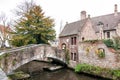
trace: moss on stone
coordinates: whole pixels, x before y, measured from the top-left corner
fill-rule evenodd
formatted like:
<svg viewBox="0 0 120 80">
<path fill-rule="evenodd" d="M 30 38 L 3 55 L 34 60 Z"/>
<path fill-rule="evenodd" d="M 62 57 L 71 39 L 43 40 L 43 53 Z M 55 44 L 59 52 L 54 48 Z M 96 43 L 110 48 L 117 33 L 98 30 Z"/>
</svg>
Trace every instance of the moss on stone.
<svg viewBox="0 0 120 80">
<path fill-rule="evenodd" d="M 24 71 L 19 71 L 17 72 L 16 72 L 13 74 L 8 75 L 9 78 L 13 80 L 16 80 L 28 78 L 31 76 L 29 74 L 22 72 Z"/>
</svg>

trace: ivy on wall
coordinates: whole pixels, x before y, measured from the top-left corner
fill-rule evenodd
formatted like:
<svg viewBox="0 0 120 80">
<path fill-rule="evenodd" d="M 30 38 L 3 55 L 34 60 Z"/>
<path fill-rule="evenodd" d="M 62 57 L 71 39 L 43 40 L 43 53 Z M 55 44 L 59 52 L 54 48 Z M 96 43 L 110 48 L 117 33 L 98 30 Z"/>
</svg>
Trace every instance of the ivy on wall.
<svg viewBox="0 0 120 80">
<path fill-rule="evenodd" d="M 105 50 L 102 48 L 98 48 L 100 49 L 95 50 L 95 52 L 99 58 L 105 58 Z"/>
</svg>

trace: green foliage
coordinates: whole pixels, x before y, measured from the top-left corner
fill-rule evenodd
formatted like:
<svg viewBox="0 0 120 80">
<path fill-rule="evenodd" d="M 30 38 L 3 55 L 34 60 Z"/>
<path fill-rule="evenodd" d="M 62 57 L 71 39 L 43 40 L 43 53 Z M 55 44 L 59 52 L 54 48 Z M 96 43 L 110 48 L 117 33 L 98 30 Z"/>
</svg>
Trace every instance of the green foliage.
<svg viewBox="0 0 120 80">
<path fill-rule="evenodd" d="M 98 55 L 97 53 L 98 57 L 102 58 L 105 58 L 105 52 L 101 51 L 98 51 Z"/>
<path fill-rule="evenodd" d="M 75 68 L 75 72 L 81 72 L 82 70 L 81 64 L 78 64 Z"/>
<path fill-rule="evenodd" d="M 87 42 L 94 43 L 100 41 L 98 40 L 86 40 L 83 42 Z"/>
<path fill-rule="evenodd" d="M 15 46 L 21 46 L 31 44 L 36 44 L 45 43 L 49 44 L 48 43 L 49 40 L 53 40 L 55 37 L 55 30 L 53 29 L 54 25 L 54 20 L 49 17 L 45 17 L 45 16 L 40 6 L 39 6 L 35 4 L 31 6 L 27 11 L 22 13 L 22 17 L 17 21 L 16 22 L 15 28 L 16 30 L 14 34 L 13 39 L 12 38 L 11 43 Z M 29 4 L 31 3 L 27 4 L 27 5 L 31 5 Z"/>
<path fill-rule="evenodd" d="M 106 39 L 108 40 L 103 40 L 104 44 L 108 47 L 113 47 L 113 41 L 110 39 Z"/>
<path fill-rule="evenodd" d="M 5 53 L 5 54 L 0 55 L 0 60 L 2 60 L 2 59 L 7 57 L 11 55 L 9 53 Z"/>
<path fill-rule="evenodd" d="M 114 76 L 119 77 L 120 77 L 120 70 L 113 70 L 112 72 Z"/>
<path fill-rule="evenodd" d="M 116 50 L 120 49 L 120 37 L 113 37 L 113 41 L 112 39 L 104 40 L 102 41 L 107 45 L 105 46 L 110 47 Z"/>
<path fill-rule="evenodd" d="M 8 75 L 9 78 L 13 80 L 22 80 L 26 78 L 30 77 L 30 75 L 26 73 L 25 73 L 22 71 L 17 71 L 19 72 L 14 72 L 14 74 L 12 74 Z"/>
<path fill-rule="evenodd" d="M 114 49 L 116 50 L 120 49 L 120 37 L 116 37 L 112 38 L 114 39 Z"/>
<path fill-rule="evenodd" d="M 75 72 L 86 72 L 91 73 L 89 72 L 93 73 L 91 72 L 97 73 L 97 74 L 101 72 L 101 68 L 100 67 L 96 67 L 91 65 L 85 64 L 78 64 L 75 68 Z"/>
<path fill-rule="evenodd" d="M 91 74 L 102 76 L 108 76 L 116 80 L 120 78 L 120 70 L 114 70 L 106 68 L 102 68 L 97 66 L 93 66 L 88 64 L 83 63 L 85 64 L 78 64 L 75 68 L 75 72 L 85 72 Z"/>
<path fill-rule="evenodd" d="M 87 56 L 90 51 L 90 48 L 88 46 L 86 49 L 86 54 Z"/>
<path fill-rule="evenodd" d="M 69 50 L 67 49 L 65 49 L 65 58 L 68 65 L 69 63 L 70 58 L 69 54 Z"/>
<path fill-rule="evenodd" d="M 12 66 L 16 65 L 16 62 L 18 61 L 14 60 L 13 60 L 12 64 L 14 65 Z"/>
</svg>

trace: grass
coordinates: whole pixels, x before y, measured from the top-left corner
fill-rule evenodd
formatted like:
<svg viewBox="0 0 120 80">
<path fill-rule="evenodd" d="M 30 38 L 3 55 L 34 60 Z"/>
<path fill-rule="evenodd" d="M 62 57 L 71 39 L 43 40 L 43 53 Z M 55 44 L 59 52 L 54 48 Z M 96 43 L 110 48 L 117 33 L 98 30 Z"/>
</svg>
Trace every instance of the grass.
<svg viewBox="0 0 120 80">
<path fill-rule="evenodd" d="M 75 68 L 75 72 L 85 72 L 86 73 L 95 75 L 100 76 L 106 78 L 110 78 L 115 80 L 119 80 L 120 78 L 120 70 L 114 70 L 106 68 L 102 68 L 100 67 L 87 64 L 78 64 Z"/>
</svg>

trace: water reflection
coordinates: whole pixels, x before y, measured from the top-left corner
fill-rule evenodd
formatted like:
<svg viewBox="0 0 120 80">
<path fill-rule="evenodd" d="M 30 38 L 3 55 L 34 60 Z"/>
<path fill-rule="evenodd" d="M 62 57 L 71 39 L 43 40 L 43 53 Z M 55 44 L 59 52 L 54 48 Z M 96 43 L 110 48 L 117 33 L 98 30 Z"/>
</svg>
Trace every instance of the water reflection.
<svg viewBox="0 0 120 80">
<path fill-rule="evenodd" d="M 21 70 L 27 72 L 31 72 L 32 71 L 31 77 L 28 79 L 23 79 L 26 80 L 106 80 L 108 79 L 103 79 L 92 77 L 82 74 L 78 74 L 71 70 L 67 69 L 62 69 L 57 71 L 51 72 L 43 71 L 42 67 L 43 69 L 43 66 L 49 66 L 47 65 L 51 66 L 52 65 L 47 63 L 41 62 L 31 61 L 33 62 L 28 63 L 25 65 L 20 67 L 18 70 Z M 37 73 L 36 71 L 37 69 Z"/>
<path fill-rule="evenodd" d="M 45 71 L 43 72 L 38 73 L 40 74 L 34 75 L 28 80 L 102 80 L 104 79 L 100 79 L 92 77 L 86 76 L 82 74 L 77 74 L 70 70 L 66 69 L 63 69 L 58 71 L 52 72 L 48 72 Z M 105 78 L 105 80 L 106 80 L 106 79 Z"/>
</svg>

